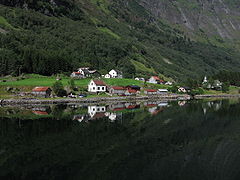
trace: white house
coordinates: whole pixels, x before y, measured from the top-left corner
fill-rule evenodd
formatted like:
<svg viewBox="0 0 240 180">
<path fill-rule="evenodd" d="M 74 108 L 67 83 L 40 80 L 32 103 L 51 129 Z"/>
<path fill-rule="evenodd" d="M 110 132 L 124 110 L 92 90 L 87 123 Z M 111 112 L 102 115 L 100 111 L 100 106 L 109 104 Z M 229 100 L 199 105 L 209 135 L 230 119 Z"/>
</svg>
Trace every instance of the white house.
<svg viewBox="0 0 240 180">
<path fill-rule="evenodd" d="M 164 83 L 163 79 L 162 81 L 158 76 L 152 76 L 148 81 L 149 83 L 156 84 L 160 84 Z"/>
<path fill-rule="evenodd" d="M 109 73 L 109 74 L 111 77 L 112 78 L 122 78 L 122 72 L 117 70 L 112 69 Z"/>
<path fill-rule="evenodd" d="M 102 92 L 106 92 L 107 86 L 108 85 L 104 84 L 106 83 L 100 80 L 91 80 L 89 84 L 88 85 L 88 92 L 97 93 Z"/>
<path fill-rule="evenodd" d="M 170 87 L 173 83 L 169 81 L 168 81 L 164 84 L 166 85 L 170 85 Z"/>
<path fill-rule="evenodd" d="M 107 79 L 111 78 L 111 75 L 110 74 L 107 74 L 103 77 Z"/>
</svg>

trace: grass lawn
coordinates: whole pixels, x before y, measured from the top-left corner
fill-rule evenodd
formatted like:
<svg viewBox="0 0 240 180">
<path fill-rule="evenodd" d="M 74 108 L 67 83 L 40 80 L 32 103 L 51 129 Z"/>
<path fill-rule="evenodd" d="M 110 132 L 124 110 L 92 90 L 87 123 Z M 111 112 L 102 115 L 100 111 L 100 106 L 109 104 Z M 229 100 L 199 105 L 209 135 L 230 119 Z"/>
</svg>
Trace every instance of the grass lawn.
<svg viewBox="0 0 240 180">
<path fill-rule="evenodd" d="M 17 78 L 8 79 L 4 78 L 7 82 L 0 82 L 0 86 L 20 86 L 22 87 L 27 86 L 31 87 L 38 86 L 49 86 L 51 87 L 56 81 L 56 77 L 52 77 L 36 75 L 30 75 L 26 76 L 26 79 L 21 79 L 17 80 Z M 135 85 L 142 86 L 145 84 L 141 81 L 139 81 L 132 79 L 101 79 L 107 84 L 113 86 L 120 86 Z M 87 87 L 88 84 L 91 79 L 78 79 L 76 80 L 75 81 L 75 85 L 79 87 Z M 149 87 L 150 88 L 167 88 L 170 86 L 163 85 L 151 84 L 147 83 L 147 84 Z M 67 86 L 70 79 L 71 78 L 65 77 L 60 81 L 62 82 L 64 86 Z M 2 81 L 3 79 L 3 78 L 1 79 Z"/>
</svg>

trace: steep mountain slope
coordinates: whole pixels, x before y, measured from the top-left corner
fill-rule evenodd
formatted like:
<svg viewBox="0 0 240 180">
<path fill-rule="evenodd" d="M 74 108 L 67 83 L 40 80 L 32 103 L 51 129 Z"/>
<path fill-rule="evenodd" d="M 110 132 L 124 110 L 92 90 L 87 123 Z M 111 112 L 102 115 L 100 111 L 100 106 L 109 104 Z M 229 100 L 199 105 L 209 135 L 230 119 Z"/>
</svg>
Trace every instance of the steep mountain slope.
<svg viewBox="0 0 240 180">
<path fill-rule="evenodd" d="M 239 12 L 240 5 L 240 1 L 236 0 L 177 0 L 173 1 L 157 0 L 141 0 L 141 4 L 149 10 L 150 10 L 155 17 L 159 17 L 164 19 L 173 24 L 180 25 L 190 32 L 198 32 L 205 33 L 210 36 L 219 36 L 224 39 L 234 39 L 240 37 L 240 10 Z"/>
<path fill-rule="evenodd" d="M 3 0 L 0 10 L 0 62 L 1 64 L 0 75 L 24 73 L 38 73 L 46 75 L 50 75 L 63 72 L 68 73 L 80 66 L 91 66 L 100 70 L 101 73 L 105 73 L 112 68 L 117 68 L 124 71 L 125 76 L 130 77 L 141 75 L 145 76 L 153 74 L 161 74 L 178 80 L 182 80 L 188 77 L 196 78 L 207 74 L 211 74 L 222 69 L 226 69 L 236 71 L 240 71 L 240 57 L 239 52 L 226 46 L 218 46 L 217 44 L 209 43 L 203 41 L 191 40 L 183 33 L 181 29 L 171 25 L 169 22 L 166 23 L 167 18 L 159 19 L 149 6 L 143 4 L 145 1 L 123 0 L 51 0 L 50 2 L 45 0 L 29 0 L 23 1 L 13 0 Z M 238 37 L 234 33 L 230 37 Z"/>
</svg>

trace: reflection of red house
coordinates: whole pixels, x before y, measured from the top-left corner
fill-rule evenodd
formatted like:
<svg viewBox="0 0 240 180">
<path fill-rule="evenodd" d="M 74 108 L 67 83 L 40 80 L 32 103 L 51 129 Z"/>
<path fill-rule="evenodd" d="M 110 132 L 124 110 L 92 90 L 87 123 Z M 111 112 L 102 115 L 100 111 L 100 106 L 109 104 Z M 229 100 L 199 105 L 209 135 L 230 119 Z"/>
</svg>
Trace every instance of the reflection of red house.
<svg viewBox="0 0 240 180">
<path fill-rule="evenodd" d="M 45 111 L 32 111 L 34 114 L 39 115 L 47 115 L 49 114 Z"/>
<path fill-rule="evenodd" d="M 137 105 L 130 105 L 125 108 L 129 109 L 137 109 L 141 106 Z"/>
<path fill-rule="evenodd" d="M 125 109 L 127 108 L 117 108 L 113 109 L 113 111 L 120 111 Z"/>
<path fill-rule="evenodd" d="M 97 119 L 105 117 L 105 113 L 97 113 L 91 118 L 93 119 Z"/>
</svg>

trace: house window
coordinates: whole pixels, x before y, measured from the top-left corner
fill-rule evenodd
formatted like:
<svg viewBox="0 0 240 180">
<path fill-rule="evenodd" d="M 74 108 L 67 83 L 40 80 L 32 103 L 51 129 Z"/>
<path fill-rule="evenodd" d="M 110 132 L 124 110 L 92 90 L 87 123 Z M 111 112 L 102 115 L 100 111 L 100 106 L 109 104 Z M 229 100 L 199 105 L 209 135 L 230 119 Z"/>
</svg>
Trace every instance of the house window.
<svg viewBox="0 0 240 180">
<path fill-rule="evenodd" d="M 97 111 L 100 111 L 100 108 L 97 108 Z"/>
<path fill-rule="evenodd" d="M 104 87 L 102 87 L 102 90 L 104 90 Z"/>
<path fill-rule="evenodd" d="M 100 90 L 100 87 L 96 88 L 99 90 Z"/>
<path fill-rule="evenodd" d="M 95 90 L 95 87 L 93 87 L 93 90 Z"/>
<path fill-rule="evenodd" d="M 102 108 L 102 111 L 104 111 L 104 108 Z"/>
<path fill-rule="evenodd" d="M 95 111 L 95 108 L 93 108 L 93 111 Z"/>
</svg>

